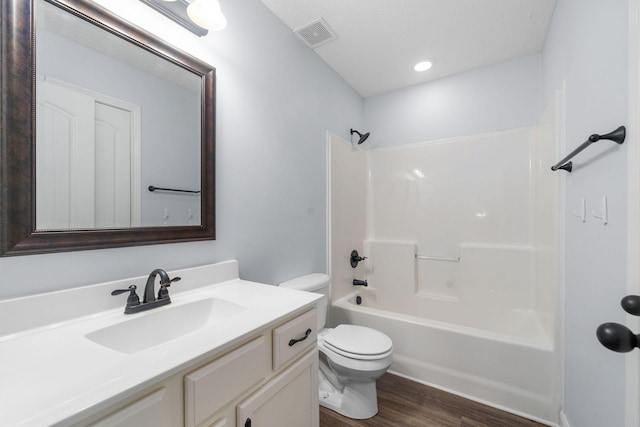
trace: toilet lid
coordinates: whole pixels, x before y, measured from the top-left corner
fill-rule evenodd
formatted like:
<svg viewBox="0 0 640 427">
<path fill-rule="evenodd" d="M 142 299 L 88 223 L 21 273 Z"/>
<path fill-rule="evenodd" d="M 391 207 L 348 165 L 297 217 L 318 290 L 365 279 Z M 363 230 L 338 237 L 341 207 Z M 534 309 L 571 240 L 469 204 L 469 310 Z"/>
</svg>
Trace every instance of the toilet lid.
<svg viewBox="0 0 640 427">
<path fill-rule="evenodd" d="M 391 339 L 381 332 L 371 328 L 360 326 L 342 324 L 333 329 L 331 332 L 324 336 L 324 344 L 346 353 L 361 355 L 378 355 L 386 353 L 390 351 L 392 347 L 392 343 Z"/>
</svg>

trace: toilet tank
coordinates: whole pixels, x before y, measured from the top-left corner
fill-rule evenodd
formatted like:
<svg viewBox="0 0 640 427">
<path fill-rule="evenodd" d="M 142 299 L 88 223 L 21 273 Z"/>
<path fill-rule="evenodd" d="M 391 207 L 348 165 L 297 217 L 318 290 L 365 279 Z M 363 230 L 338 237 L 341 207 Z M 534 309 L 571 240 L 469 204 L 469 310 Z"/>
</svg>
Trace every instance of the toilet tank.
<svg viewBox="0 0 640 427">
<path fill-rule="evenodd" d="M 325 327 L 328 306 L 330 287 L 330 278 L 327 274 L 321 273 L 314 273 L 302 276 L 280 283 L 278 286 L 322 294 L 324 297 L 317 302 L 318 318 L 318 331 Z"/>
</svg>

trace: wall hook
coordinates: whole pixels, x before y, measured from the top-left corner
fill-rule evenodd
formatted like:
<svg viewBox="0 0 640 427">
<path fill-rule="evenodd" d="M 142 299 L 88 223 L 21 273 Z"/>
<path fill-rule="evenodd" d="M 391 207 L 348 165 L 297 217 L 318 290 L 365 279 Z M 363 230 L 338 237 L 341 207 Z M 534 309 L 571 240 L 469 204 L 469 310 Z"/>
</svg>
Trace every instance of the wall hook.
<svg viewBox="0 0 640 427">
<path fill-rule="evenodd" d="M 586 222 L 586 199 L 582 198 L 580 202 L 579 212 L 574 211 L 571 212 L 577 217 L 580 218 L 583 223 Z"/>
<path fill-rule="evenodd" d="M 596 213 L 598 212 L 592 210 L 591 215 L 592 213 L 592 216 L 601 220 L 605 226 L 608 222 L 608 210 L 607 197 L 603 196 L 601 200 L 601 209 L 600 213 Z"/>
</svg>

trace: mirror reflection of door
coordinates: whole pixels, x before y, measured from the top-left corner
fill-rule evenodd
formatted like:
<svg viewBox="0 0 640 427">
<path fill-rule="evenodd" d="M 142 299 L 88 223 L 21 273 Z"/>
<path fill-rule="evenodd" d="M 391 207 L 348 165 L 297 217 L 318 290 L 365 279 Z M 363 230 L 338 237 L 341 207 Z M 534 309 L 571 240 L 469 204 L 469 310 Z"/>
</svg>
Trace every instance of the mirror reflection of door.
<svg viewBox="0 0 640 427">
<path fill-rule="evenodd" d="M 111 228 L 135 227 L 140 225 L 140 142 L 139 133 L 133 130 L 139 129 L 140 110 L 138 106 L 116 99 L 54 80 L 39 77 L 37 85 L 36 214 L 37 230 Z"/>
</svg>

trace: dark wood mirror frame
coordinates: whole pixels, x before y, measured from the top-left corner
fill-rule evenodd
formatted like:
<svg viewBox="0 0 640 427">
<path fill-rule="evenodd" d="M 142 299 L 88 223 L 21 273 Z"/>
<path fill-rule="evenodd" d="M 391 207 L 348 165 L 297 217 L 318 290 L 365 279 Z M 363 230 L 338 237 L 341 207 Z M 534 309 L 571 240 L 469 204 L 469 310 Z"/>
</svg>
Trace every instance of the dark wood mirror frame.
<svg viewBox="0 0 640 427">
<path fill-rule="evenodd" d="M 215 240 L 215 69 L 121 19 L 105 9 L 87 0 L 44 0 L 71 13 L 162 57 L 202 77 L 201 205 L 201 226 L 150 227 L 123 229 L 48 231 L 36 231 L 35 224 L 35 33 L 34 0 L 2 0 L 0 14 L 1 42 L 0 109 L 0 256 L 20 255 L 203 240 Z"/>
</svg>

